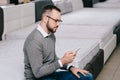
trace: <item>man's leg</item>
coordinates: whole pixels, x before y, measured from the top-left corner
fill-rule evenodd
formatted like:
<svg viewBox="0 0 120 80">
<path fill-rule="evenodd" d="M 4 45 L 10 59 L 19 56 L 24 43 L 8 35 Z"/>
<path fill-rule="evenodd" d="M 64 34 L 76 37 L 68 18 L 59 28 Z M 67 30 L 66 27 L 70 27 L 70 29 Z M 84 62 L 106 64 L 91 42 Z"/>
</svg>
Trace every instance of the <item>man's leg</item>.
<svg viewBox="0 0 120 80">
<path fill-rule="evenodd" d="M 81 73 L 77 73 L 80 75 L 80 78 L 77 78 L 75 75 L 68 71 L 58 71 L 60 72 L 56 72 L 50 75 L 46 76 L 42 78 L 39 79 L 42 80 L 93 80 L 93 78 L 92 74 L 89 73 L 85 76 L 84 77 Z"/>
<path fill-rule="evenodd" d="M 51 75 L 53 74 L 46 76 L 39 79 L 36 80 L 57 80 Z"/>
<path fill-rule="evenodd" d="M 80 73 L 78 73 L 80 77 L 80 79 L 78 80 L 94 80 L 93 77 L 94 76 L 90 73 L 86 74 L 86 76 L 85 76 Z"/>
<path fill-rule="evenodd" d="M 86 76 L 85 76 L 80 73 L 77 74 L 81 77 L 79 78 L 78 78 L 72 73 L 68 71 L 62 71 L 60 72 L 56 72 L 55 76 L 56 74 L 58 76 L 56 80 L 93 80 L 93 77 L 91 73 L 86 74 Z"/>
<path fill-rule="evenodd" d="M 55 72 L 50 75 L 42 77 L 43 78 L 37 79 L 40 80 L 80 80 L 76 78 L 78 77 L 75 77 L 71 72 L 67 71 L 58 71 L 60 72 Z"/>
</svg>

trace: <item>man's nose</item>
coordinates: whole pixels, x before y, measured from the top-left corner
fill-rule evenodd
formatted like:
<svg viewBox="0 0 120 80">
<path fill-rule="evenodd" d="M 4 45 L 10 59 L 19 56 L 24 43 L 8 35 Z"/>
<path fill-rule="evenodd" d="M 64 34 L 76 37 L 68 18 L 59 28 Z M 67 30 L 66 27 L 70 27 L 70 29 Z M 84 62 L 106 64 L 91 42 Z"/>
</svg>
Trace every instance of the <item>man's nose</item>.
<svg viewBox="0 0 120 80">
<path fill-rule="evenodd" d="M 59 26 L 61 23 L 62 22 L 57 22 L 57 26 Z"/>
</svg>

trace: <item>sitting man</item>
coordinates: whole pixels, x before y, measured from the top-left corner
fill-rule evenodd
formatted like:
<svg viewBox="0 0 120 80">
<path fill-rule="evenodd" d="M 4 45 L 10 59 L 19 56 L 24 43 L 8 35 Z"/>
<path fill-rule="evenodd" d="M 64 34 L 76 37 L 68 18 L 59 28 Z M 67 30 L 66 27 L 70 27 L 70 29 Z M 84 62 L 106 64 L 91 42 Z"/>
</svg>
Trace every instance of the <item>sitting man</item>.
<svg viewBox="0 0 120 80">
<path fill-rule="evenodd" d="M 62 58 L 58 58 L 55 53 L 55 41 L 56 39 L 54 34 L 59 26 L 59 23 L 62 22 L 61 17 L 61 13 L 60 9 L 55 6 L 51 5 L 48 5 L 44 7 L 42 13 L 42 19 L 40 23 L 40 25 L 36 26 L 38 27 L 34 29 L 27 38 L 24 44 L 24 51 L 25 73 L 26 80 L 93 80 L 93 78 L 92 74 L 85 70 L 80 69 L 73 66 L 68 67 L 67 65 L 73 61 L 76 56 L 76 52 L 70 51 L 66 52 Z M 67 69 L 64 71 L 55 71 L 58 69 Z"/>
</svg>

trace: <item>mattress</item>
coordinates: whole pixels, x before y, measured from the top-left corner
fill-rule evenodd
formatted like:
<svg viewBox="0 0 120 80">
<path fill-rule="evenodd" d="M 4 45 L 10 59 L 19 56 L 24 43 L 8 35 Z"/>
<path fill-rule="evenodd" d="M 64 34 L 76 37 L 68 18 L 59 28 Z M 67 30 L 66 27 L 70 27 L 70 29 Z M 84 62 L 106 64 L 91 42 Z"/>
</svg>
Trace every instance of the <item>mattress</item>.
<svg viewBox="0 0 120 80">
<path fill-rule="evenodd" d="M 14 5 L 6 6 L 2 6 L 3 11 L 4 15 L 4 23 L 3 21 L 4 27 L 3 25 L 4 31 L 2 32 L 4 32 L 2 36 L 3 39 L 5 39 L 7 33 L 20 29 L 24 27 L 32 25 L 34 22 L 35 24 L 35 16 L 34 18 L 35 15 L 34 10 L 35 12 L 34 7 L 34 3 L 26 3 L 28 4 Z"/>
<path fill-rule="evenodd" d="M 95 80 L 97 76 L 98 76 L 102 69 L 104 65 L 103 62 L 104 64 L 104 54 L 103 50 L 101 50 L 96 54 L 98 55 L 95 55 L 91 61 L 86 65 L 84 69 L 90 71 L 93 75 L 93 76 Z"/>
<path fill-rule="evenodd" d="M 56 43 L 56 53 L 58 57 L 62 57 L 66 51 L 74 51 L 79 48 L 81 49 L 79 50 L 76 57 L 74 61 L 70 64 L 68 65 L 73 65 L 80 68 L 84 68 L 89 61 L 90 63 L 90 61 L 99 51 L 99 45 L 97 41 L 88 39 L 76 39 L 70 38 L 72 39 L 61 38 L 57 38 Z"/>
<path fill-rule="evenodd" d="M 33 25 L 19 29 L 15 31 L 7 33 L 6 36 L 6 40 L 19 39 L 26 39 L 26 38 L 32 31 L 33 30 L 37 27 L 38 24 L 33 24 Z"/>
<path fill-rule="evenodd" d="M 62 17 L 63 23 L 61 24 L 74 25 L 72 24 L 83 25 L 92 25 L 103 26 L 112 27 L 115 34 L 118 34 L 120 31 L 120 27 L 119 29 L 120 25 L 120 16 L 119 12 L 120 14 L 120 9 L 109 9 L 105 8 L 107 9 L 99 8 L 100 9 L 96 8 L 84 8 L 78 11 L 63 15 Z M 117 44 L 119 44 L 120 40 L 120 35 L 117 35 Z M 115 32 L 116 30 L 117 28 L 117 32 Z"/>
<path fill-rule="evenodd" d="M 120 25 L 118 25 L 118 27 L 114 30 L 114 34 L 116 34 L 117 38 L 117 45 L 119 45 L 120 39 Z"/>
<path fill-rule="evenodd" d="M 58 29 L 55 34 L 57 36 L 55 37 L 66 38 L 72 38 L 87 39 L 92 39 L 97 40 L 100 44 L 100 48 L 103 49 L 103 48 L 112 37 L 113 35 L 113 31 L 111 27 L 101 26 L 97 26 L 89 25 L 91 26 L 81 25 L 61 25 Z"/>
<path fill-rule="evenodd" d="M 1 41 L 0 44 L 0 71 L 1 79 L 8 80 L 24 80 L 24 56 L 22 48 L 23 49 L 24 40 L 7 40 L 5 41 Z M 56 52 L 59 57 L 61 57 L 64 53 L 64 52 L 68 50 L 72 50 L 74 51 L 79 48 L 80 48 L 80 52 L 79 50 L 77 56 L 72 64 L 76 66 L 78 66 L 82 68 L 92 59 L 94 55 L 96 55 L 99 50 L 99 45 L 97 41 L 81 39 L 82 40 L 74 39 L 58 39 L 56 43 Z M 76 42 L 76 44 L 73 43 Z"/>
<path fill-rule="evenodd" d="M 104 63 L 106 63 L 109 57 L 116 47 L 116 37 L 115 33 L 112 37 L 104 47 L 103 49 L 104 51 Z"/>
<path fill-rule="evenodd" d="M 80 10 L 75 12 L 72 12 L 68 14 L 66 14 L 61 17 L 63 21 L 62 25 L 63 24 L 77 24 L 81 25 L 79 24 L 90 25 L 103 25 L 112 26 L 113 28 L 114 29 L 117 24 L 120 24 L 120 16 L 119 12 L 120 14 L 120 9 L 104 9 L 98 8 L 100 9 L 96 8 L 84 8 Z"/>
<path fill-rule="evenodd" d="M 0 44 L 0 72 L 1 80 L 24 80 L 24 57 L 23 57 L 24 55 L 22 51 L 23 51 L 22 49 L 24 40 L 10 40 L 8 41 L 1 41 Z"/>
<path fill-rule="evenodd" d="M 111 54 L 114 49 L 115 49 L 116 45 L 116 37 L 115 33 L 113 36 L 113 32 L 111 27 L 107 27 L 101 26 L 103 27 L 99 26 L 87 26 L 83 25 L 85 26 L 75 25 L 66 25 L 68 26 L 64 25 L 61 25 L 58 29 L 56 33 L 55 34 L 57 38 L 65 38 L 72 39 L 70 38 L 79 39 L 88 39 L 97 40 L 99 43 L 100 49 L 103 49 L 104 51 L 104 62 L 105 64 L 107 60 Z"/>
<path fill-rule="evenodd" d="M 111 2 L 102 2 L 104 3 L 100 3 L 94 4 L 95 9 L 96 8 L 120 8 L 120 2 L 113 2 L 115 3 Z"/>
</svg>

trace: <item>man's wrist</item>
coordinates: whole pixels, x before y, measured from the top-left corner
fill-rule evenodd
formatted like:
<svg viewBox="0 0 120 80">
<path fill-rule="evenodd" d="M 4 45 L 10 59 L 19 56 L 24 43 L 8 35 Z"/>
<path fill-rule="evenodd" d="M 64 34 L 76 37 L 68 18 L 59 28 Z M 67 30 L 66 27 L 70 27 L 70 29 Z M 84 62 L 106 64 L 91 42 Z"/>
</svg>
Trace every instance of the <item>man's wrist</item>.
<svg viewBox="0 0 120 80">
<path fill-rule="evenodd" d="M 59 59 L 61 60 L 62 65 L 66 64 L 65 61 L 65 59 L 63 58 Z"/>
<path fill-rule="evenodd" d="M 74 67 L 72 64 L 68 69 L 70 72 L 72 67 L 73 69 Z"/>
</svg>

